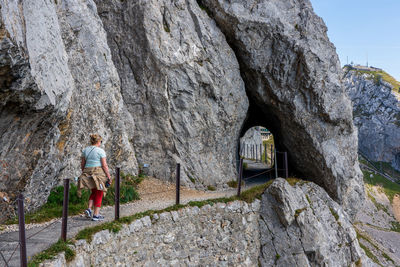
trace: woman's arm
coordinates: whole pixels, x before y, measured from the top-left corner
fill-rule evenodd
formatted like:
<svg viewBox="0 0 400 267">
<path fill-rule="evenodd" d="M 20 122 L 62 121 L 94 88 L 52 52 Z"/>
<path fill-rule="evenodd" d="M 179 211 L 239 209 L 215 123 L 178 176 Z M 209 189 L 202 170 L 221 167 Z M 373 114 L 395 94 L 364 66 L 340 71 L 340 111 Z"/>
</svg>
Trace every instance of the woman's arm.
<svg viewBox="0 0 400 267">
<path fill-rule="evenodd" d="M 86 161 L 84 157 L 81 157 L 81 167 L 82 173 L 84 170 L 84 166 L 85 168 Z"/>
<path fill-rule="evenodd" d="M 102 157 L 104 158 L 101 158 L 101 162 L 102 168 L 107 177 L 107 178 L 111 180 L 111 175 L 110 177 L 108 166 L 106 161 L 106 157 Z"/>
</svg>

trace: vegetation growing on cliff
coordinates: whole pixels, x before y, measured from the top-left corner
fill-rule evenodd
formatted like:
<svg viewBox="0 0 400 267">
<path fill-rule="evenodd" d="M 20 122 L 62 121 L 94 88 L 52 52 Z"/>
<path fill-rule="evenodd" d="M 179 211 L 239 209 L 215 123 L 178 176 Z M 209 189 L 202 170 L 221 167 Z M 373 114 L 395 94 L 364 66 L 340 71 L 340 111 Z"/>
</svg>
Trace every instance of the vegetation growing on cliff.
<svg viewBox="0 0 400 267">
<path fill-rule="evenodd" d="M 364 177 L 364 181 L 368 184 L 376 186 L 376 185 L 380 185 L 382 188 L 384 192 L 390 201 L 391 202 L 392 202 L 394 197 L 396 194 L 400 194 L 400 185 L 389 180 L 378 174 L 376 174 L 370 171 L 364 170 L 363 171 Z"/>
<path fill-rule="evenodd" d="M 365 74 L 369 75 L 368 79 L 374 80 L 376 82 L 374 83 L 379 83 L 381 79 L 386 82 L 392 85 L 394 91 L 399 92 L 400 86 L 400 82 L 398 81 L 392 76 L 383 70 L 372 71 L 355 69 L 350 67 L 351 66 L 345 66 L 345 70 L 349 71 L 350 70 L 354 71 L 355 72 L 360 75 Z"/>
</svg>

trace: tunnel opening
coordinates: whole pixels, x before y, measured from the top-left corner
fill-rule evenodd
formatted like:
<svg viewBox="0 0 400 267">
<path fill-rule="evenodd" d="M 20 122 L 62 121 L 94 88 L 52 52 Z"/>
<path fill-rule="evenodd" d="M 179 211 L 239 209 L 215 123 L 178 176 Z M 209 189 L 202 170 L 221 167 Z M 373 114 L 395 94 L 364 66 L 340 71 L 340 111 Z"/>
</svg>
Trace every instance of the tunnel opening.
<svg viewBox="0 0 400 267">
<path fill-rule="evenodd" d="M 243 177 L 247 185 L 259 184 L 278 177 L 293 177 L 305 179 L 303 173 L 297 170 L 294 160 L 290 153 L 290 149 L 285 146 L 282 126 L 280 120 L 269 107 L 268 105 L 261 105 L 249 96 L 249 110 L 239 136 L 237 154 L 238 159 L 243 158 L 244 165 L 243 172 Z M 285 168 L 289 169 L 286 175 Z M 285 152 L 286 154 L 286 163 L 285 162 Z M 239 163 L 237 169 L 239 172 Z"/>
<path fill-rule="evenodd" d="M 255 126 L 248 129 L 240 139 L 239 148 L 239 156 L 243 161 L 243 179 L 247 185 L 255 185 L 264 183 L 276 177 L 276 174 L 274 170 L 275 162 L 275 151 L 274 138 L 271 132 L 267 128 L 260 126 Z"/>
</svg>

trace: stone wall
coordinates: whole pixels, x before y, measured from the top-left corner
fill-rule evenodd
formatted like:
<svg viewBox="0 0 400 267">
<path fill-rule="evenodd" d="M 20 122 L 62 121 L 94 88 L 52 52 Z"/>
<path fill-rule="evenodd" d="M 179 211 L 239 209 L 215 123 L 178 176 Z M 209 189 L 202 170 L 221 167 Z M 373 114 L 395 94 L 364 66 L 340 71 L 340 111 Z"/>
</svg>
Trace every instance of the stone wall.
<svg viewBox="0 0 400 267">
<path fill-rule="evenodd" d="M 63 253 L 56 260 L 44 262 L 41 266 L 160 266 L 257 266 L 260 248 L 258 224 L 260 201 L 256 200 L 251 206 L 244 202 L 236 201 L 227 204 L 219 203 L 213 206 L 207 205 L 201 208 L 195 207 L 189 207 L 176 211 L 162 213 L 151 218 L 147 216 L 128 225 L 124 225 L 123 229 L 117 233 L 110 233 L 107 229 L 94 235 L 92 242 L 88 243 L 84 240 L 80 240 L 74 245 L 77 255 L 73 261 L 66 263 Z"/>
<path fill-rule="evenodd" d="M 73 261 L 66 263 L 64 256 L 60 254 L 55 260 L 45 262 L 42 266 L 215 266 L 354 266 L 362 263 L 363 266 L 371 266 L 371 262 L 363 253 L 359 245 L 355 231 L 346 212 L 319 186 L 311 182 L 300 181 L 294 185 L 290 185 L 285 179 L 278 178 L 265 191 L 260 201 L 256 199 L 252 204 L 239 201 L 206 205 L 201 208 L 195 207 L 187 207 L 177 211 L 167 212 L 137 220 L 128 225 L 124 225 L 119 233 L 111 233 L 107 230 L 96 233 L 91 243 L 81 239 L 74 244 L 77 255 Z"/>
</svg>

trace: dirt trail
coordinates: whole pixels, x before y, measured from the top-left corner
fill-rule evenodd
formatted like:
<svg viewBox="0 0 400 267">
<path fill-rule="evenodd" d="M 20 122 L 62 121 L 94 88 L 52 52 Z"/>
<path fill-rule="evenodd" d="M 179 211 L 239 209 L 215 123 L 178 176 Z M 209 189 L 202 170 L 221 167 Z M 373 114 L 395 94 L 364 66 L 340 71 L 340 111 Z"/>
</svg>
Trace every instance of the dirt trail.
<svg viewBox="0 0 400 267">
<path fill-rule="evenodd" d="M 394 196 L 393 201 L 393 211 L 394 215 L 398 222 L 400 222 L 400 194 L 399 196 L 398 194 Z"/>
</svg>

